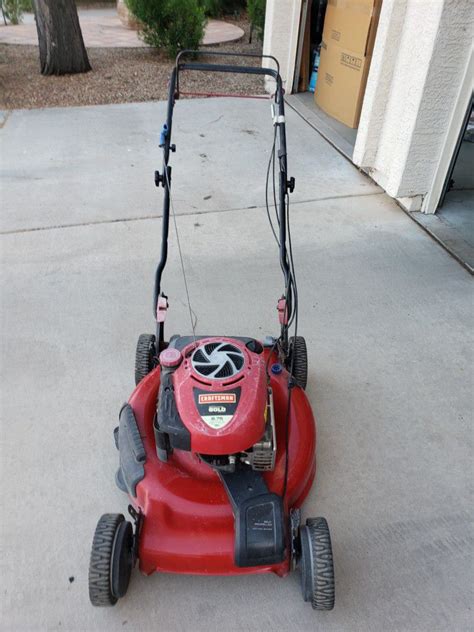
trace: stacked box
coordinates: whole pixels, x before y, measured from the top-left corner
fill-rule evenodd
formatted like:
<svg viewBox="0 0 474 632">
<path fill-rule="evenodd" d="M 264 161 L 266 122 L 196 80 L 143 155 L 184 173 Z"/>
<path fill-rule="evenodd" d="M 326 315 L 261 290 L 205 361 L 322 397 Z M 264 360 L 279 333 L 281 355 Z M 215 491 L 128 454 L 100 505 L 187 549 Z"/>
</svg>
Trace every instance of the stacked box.
<svg viewBox="0 0 474 632">
<path fill-rule="evenodd" d="M 318 77 L 315 94 L 315 101 L 324 111 L 351 128 L 358 126 L 362 104 L 371 58 L 382 0 L 329 0 L 325 19 Z"/>
</svg>

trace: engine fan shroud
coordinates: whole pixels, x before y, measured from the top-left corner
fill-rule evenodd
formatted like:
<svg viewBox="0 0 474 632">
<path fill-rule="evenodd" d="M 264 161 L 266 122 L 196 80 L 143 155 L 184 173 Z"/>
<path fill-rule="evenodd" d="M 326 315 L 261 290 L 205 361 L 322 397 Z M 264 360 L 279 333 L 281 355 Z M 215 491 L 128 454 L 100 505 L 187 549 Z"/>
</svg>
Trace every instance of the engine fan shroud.
<svg viewBox="0 0 474 632">
<path fill-rule="evenodd" d="M 245 357 L 243 351 L 234 344 L 226 341 L 221 341 L 217 340 L 201 344 L 195 349 L 191 357 L 191 363 L 194 370 L 200 376 L 212 380 L 219 380 L 235 377 L 244 369 Z"/>
</svg>

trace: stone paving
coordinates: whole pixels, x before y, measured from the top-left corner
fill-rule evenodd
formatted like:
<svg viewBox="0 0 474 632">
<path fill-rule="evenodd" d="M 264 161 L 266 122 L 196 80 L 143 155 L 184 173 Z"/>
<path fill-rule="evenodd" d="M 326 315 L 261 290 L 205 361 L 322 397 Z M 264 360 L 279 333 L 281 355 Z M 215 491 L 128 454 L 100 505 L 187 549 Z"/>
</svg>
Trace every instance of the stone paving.
<svg viewBox="0 0 474 632">
<path fill-rule="evenodd" d="M 104 9 L 100 10 L 83 10 L 78 12 L 83 36 L 86 47 L 119 47 L 124 48 L 143 47 L 147 46 L 138 36 L 136 31 L 125 26 L 121 22 L 115 9 Z M 0 25 L 0 43 L 22 45 L 38 45 L 38 39 L 33 14 L 26 14 L 22 25 Z M 244 31 L 236 25 L 219 20 L 208 20 L 202 45 L 213 45 L 235 41 L 243 37 Z"/>
</svg>

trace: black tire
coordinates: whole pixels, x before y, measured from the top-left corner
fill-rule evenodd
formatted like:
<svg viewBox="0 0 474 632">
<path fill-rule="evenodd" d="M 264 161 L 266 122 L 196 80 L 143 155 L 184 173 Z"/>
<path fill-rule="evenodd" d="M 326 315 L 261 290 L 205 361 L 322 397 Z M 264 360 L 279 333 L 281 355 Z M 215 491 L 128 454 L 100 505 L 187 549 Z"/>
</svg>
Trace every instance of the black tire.
<svg viewBox="0 0 474 632">
<path fill-rule="evenodd" d="M 291 337 L 289 341 L 289 355 L 287 367 L 290 371 L 293 364 L 293 376 L 297 384 L 303 389 L 305 389 L 307 385 L 308 368 L 307 349 L 305 339 L 301 336 L 294 337 Z"/>
<path fill-rule="evenodd" d="M 156 366 L 156 339 L 154 335 L 150 334 L 141 334 L 138 339 L 135 358 L 135 384 L 138 385 L 141 380 Z"/>
<path fill-rule="evenodd" d="M 126 521 L 122 514 L 104 514 L 99 520 L 95 532 L 92 547 L 89 569 L 89 595 L 91 603 L 95 606 L 102 607 L 115 605 L 118 599 L 124 596 L 127 590 L 133 565 L 133 529 L 131 523 Z"/>
<path fill-rule="evenodd" d="M 331 540 L 327 522 L 323 517 L 307 519 L 306 524 L 300 528 L 301 557 L 300 562 L 302 593 L 305 601 L 311 601 L 314 610 L 333 610 L 335 600 L 335 583 Z"/>
</svg>

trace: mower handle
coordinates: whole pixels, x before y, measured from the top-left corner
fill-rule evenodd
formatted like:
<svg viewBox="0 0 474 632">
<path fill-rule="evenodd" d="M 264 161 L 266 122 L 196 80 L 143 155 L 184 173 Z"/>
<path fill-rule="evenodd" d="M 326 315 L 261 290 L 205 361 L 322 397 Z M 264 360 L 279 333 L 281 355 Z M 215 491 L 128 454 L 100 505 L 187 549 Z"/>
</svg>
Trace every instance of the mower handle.
<svg viewBox="0 0 474 632">
<path fill-rule="evenodd" d="M 237 53 L 213 51 L 203 51 L 186 49 L 177 54 L 175 65 L 176 77 L 175 98 L 179 99 L 179 77 L 180 71 L 189 70 L 208 72 L 219 72 L 241 74 L 246 74 L 270 76 L 276 81 L 277 87 L 275 95 L 276 100 L 279 101 L 283 96 L 283 92 L 281 82 L 279 61 L 273 56 L 250 53 Z M 196 62 L 181 62 L 181 58 L 186 55 L 199 56 L 232 57 L 258 59 L 271 59 L 275 64 L 277 69 L 268 68 L 259 66 L 246 66 L 218 63 L 220 64 Z"/>
<path fill-rule="evenodd" d="M 160 260 L 156 269 L 154 291 L 153 313 L 158 325 L 158 342 L 160 347 L 164 340 L 164 324 L 159 318 L 157 313 L 161 291 L 161 277 L 167 261 L 170 205 L 171 168 L 168 164 L 170 151 L 174 152 L 176 148 L 171 142 L 173 112 L 176 99 L 179 99 L 179 70 L 188 70 L 263 75 L 272 77 L 276 83 L 276 89 L 274 95 L 274 112 L 273 121 L 278 137 L 279 193 L 279 205 L 278 209 L 279 227 L 280 265 L 283 273 L 285 284 L 285 293 L 288 297 L 287 309 L 291 312 L 290 269 L 287 250 L 287 233 L 286 200 L 288 193 L 294 190 L 294 178 L 287 179 L 287 159 L 285 114 L 282 82 L 280 74 L 278 61 L 272 56 L 247 53 L 236 54 L 227 52 L 183 50 L 178 55 L 170 77 L 168 94 L 167 117 L 162 133 L 163 161 L 163 173 L 155 172 L 155 184 L 164 186 L 164 199 L 162 229 L 161 252 Z M 241 66 L 180 61 L 184 54 L 230 57 L 248 57 L 274 60 L 278 70 L 256 66 Z M 282 326 L 282 336 L 287 337 L 287 329 Z"/>
<path fill-rule="evenodd" d="M 280 75 L 280 66 L 277 58 L 271 55 L 252 53 L 238 53 L 232 52 L 210 51 L 188 49 L 184 49 L 178 53 L 175 63 L 176 68 L 179 64 L 181 57 L 185 55 L 202 56 L 236 57 L 247 58 L 270 59 L 276 64 L 276 73 Z"/>
</svg>

